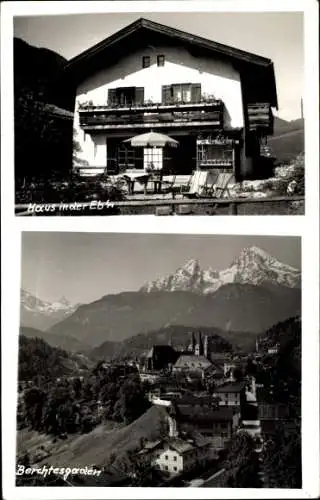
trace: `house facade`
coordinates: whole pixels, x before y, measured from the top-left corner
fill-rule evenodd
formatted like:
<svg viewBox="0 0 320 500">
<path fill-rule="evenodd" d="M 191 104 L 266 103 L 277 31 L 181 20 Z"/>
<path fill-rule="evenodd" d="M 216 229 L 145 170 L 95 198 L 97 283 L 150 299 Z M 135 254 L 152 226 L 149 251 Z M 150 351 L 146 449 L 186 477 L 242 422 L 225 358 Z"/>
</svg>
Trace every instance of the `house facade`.
<svg viewBox="0 0 320 500">
<path fill-rule="evenodd" d="M 212 447 L 216 452 L 224 448 L 238 428 L 240 420 L 240 412 L 230 408 L 217 407 L 214 402 L 211 404 L 198 404 L 186 402 L 182 399 L 175 402 L 177 408 L 179 412 L 179 420 L 181 429 L 188 431 L 195 430 L 200 433 L 211 441 Z"/>
<path fill-rule="evenodd" d="M 229 382 L 231 383 L 224 384 L 216 388 L 214 396 L 219 398 L 219 405 L 224 406 L 236 407 L 240 407 L 243 393 L 245 388 L 245 383 L 240 381 L 238 382 Z"/>
<path fill-rule="evenodd" d="M 255 176 L 262 176 L 264 168 L 261 153 L 266 137 L 273 132 L 272 107 L 277 107 L 277 98 L 272 60 L 207 40 L 145 19 L 138 20 L 71 60 L 66 66 L 65 77 L 70 85 L 75 89 L 74 127 L 81 150 L 80 156 L 84 166 L 81 171 L 87 175 L 105 172 L 115 174 L 125 171 L 145 172 L 151 164 L 165 173 L 190 174 L 195 170 L 209 170 L 214 173 L 230 172 L 240 179 Z M 136 135 L 150 131 L 163 133 L 177 140 L 178 148 L 133 148 L 125 141 Z"/>
</svg>

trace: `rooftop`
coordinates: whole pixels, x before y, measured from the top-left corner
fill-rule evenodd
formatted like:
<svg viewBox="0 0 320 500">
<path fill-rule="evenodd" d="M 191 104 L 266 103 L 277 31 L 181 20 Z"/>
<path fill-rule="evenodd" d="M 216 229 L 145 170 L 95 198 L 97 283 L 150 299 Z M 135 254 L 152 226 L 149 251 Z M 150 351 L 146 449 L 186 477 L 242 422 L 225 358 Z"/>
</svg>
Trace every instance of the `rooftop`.
<svg viewBox="0 0 320 500">
<path fill-rule="evenodd" d="M 197 408 L 192 405 L 187 406 L 182 405 L 181 407 L 179 402 L 176 402 L 176 406 L 178 410 L 178 419 L 182 421 L 203 422 L 226 421 L 233 421 L 234 412 L 232 408 L 227 407 L 223 407 L 211 408 L 208 406 L 207 408 L 203 407 L 200 413 L 198 408 Z"/>
<path fill-rule="evenodd" d="M 237 381 L 235 382 L 231 382 L 218 386 L 215 391 L 217 393 L 232 393 L 241 392 L 244 388 L 246 385 L 246 383 L 242 381 Z"/>
<path fill-rule="evenodd" d="M 148 45 L 159 46 L 163 45 L 184 46 L 196 57 L 202 55 L 209 57 L 215 56 L 228 61 L 239 68 L 248 89 L 254 93 L 254 102 L 270 102 L 272 106 L 277 107 L 277 95 L 273 63 L 270 59 L 201 37 L 190 33 L 143 18 L 140 18 L 70 60 L 65 67 L 65 76 L 75 83 L 78 84 L 93 73 L 110 66 L 129 54 Z"/>
<path fill-rule="evenodd" d="M 178 368 L 184 368 L 182 367 L 191 368 L 203 368 L 203 369 L 208 367 L 212 364 L 211 363 L 205 356 L 197 356 L 190 353 L 190 355 L 188 354 L 184 354 L 179 357 L 174 366 Z"/>
</svg>

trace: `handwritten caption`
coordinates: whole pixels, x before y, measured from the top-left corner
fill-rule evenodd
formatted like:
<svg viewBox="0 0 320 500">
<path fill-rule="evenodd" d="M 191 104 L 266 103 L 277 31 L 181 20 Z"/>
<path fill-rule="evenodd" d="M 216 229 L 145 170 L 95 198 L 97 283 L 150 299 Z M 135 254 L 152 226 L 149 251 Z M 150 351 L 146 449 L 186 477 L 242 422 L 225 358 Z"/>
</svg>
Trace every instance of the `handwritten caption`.
<svg viewBox="0 0 320 500">
<path fill-rule="evenodd" d="M 81 211 L 86 210 L 99 211 L 103 210 L 107 208 L 112 208 L 115 206 L 114 203 L 107 201 L 97 201 L 96 200 L 86 203 L 80 202 L 66 203 L 40 204 L 33 203 L 29 203 L 27 210 L 28 213 L 53 213 L 57 211 L 60 212 L 70 212 Z"/>
<path fill-rule="evenodd" d="M 80 467 L 82 468 L 74 467 L 75 468 L 67 467 L 54 467 L 52 466 L 48 467 L 45 465 L 41 467 L 27 467 L 17 464 L 16 476 L 28 475 L 26 476 L 35 475 L 39 475 L 45 477 L 49 476 L 52 474 L 57 476 L 61 475 L 65 481 L 70 475 L 75 475 L 100 476 L 101 470 L 96 469 L 92 467 Z"/>
</svg>

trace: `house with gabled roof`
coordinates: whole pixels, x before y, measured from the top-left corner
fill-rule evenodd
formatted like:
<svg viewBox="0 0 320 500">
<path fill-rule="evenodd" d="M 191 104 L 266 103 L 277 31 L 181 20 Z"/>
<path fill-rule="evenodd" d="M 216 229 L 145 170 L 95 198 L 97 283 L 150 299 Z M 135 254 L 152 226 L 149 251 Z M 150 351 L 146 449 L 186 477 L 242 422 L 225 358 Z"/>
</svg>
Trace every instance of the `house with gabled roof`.
<svg viewBox="0 0 320 500">
<path fill-rule="evenodd" d="M 278 106 L 273 62 L 267 58 L 229 46 L 146 19 L 140 18 L 72 59 L 66 65 L 64 79 L 68 88 L 73 88 L 75 93 L 74 126 L 82 152 L 80 156 L 86 165 L 84 174 L 115 173 L 124 171 L 145 172 L 151 164 L 165 173 L 190 174 L 196 170 L 206 170 L 216 173 L 231 173 L 235 179 L 260 178 L 266 174 L 268 162 L 263 156 L 263 147 L 267 139 L 273 132 L 273 109 Z M 131 147 L 129 139 L 136 135 L 150 131 L 163 133 L 178 141 L 179 147 L 173 148 Z"/>
<path fill-rule="evenodd" d="M 240 407 L 242 401 L 242 397 L 245 392 L 246 383 L 243 381 L 235 381 L 220 385 L 215 389 L 214 396 L 220 399 L 219 403 L 221 406 Z"/>
</svg>

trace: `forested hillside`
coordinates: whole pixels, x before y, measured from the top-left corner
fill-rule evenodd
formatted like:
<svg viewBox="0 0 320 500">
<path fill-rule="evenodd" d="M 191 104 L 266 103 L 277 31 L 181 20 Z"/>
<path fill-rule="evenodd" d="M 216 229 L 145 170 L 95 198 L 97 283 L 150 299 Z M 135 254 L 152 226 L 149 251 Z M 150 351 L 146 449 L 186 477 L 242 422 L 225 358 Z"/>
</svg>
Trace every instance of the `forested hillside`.
<svg viewBox="0 0 320 500">
<path fill-rule="evenodd" d="M 61 83 L 62 72 L 66 61 L 63 57 L 50 50 L 34 47 L 19 39 L 14 38 L 14 72 L 15 166 L 16 180 L 18 187 L 26 180 L 30 180 L 33 176 L 39 180 L 52 178 L 55 174 L 58 178 L 67 174 L 71 167 L 72 161 L 72 148 L 73 126 L 71 110 L 73 105 L 73 97 L 71 92 L 63 87 Z"/>
</svg>

